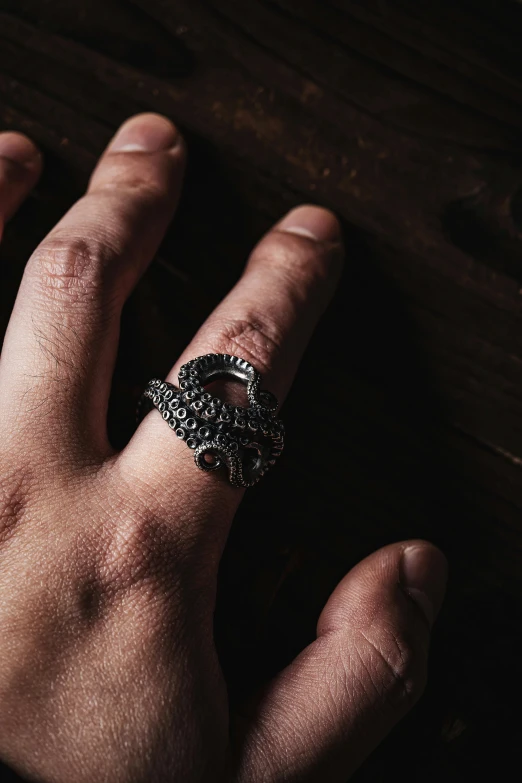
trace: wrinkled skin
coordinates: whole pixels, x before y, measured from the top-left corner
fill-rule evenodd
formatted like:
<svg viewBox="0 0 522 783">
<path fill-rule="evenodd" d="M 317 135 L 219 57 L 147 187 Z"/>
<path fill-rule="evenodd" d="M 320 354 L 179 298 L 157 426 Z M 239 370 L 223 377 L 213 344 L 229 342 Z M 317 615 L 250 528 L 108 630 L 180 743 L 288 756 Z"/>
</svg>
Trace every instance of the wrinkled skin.
<svg viewBox="0 0 522 783">
<path fill-rule="evenodd" d="M 169 121 L 156 115 L 142 115 L 123 125 L 94 171 L 87 194 L 64 217 L 28 261 L 2 350 L 0 375 L 0 757 L 27 779 L 57 783 L 109 783 L 227 781 L 238 783 L 274 783 L 278 781 L 343 781 L 420 696 L 425 679 L 430 628 L 443 598 L 446 565 L 442 553 L 425 541 L 391 544 L 363 561 L 344 578 L 320 615 L 316 640 L 238 716 L 229 715 L 226 689 L 215 653 L 212 625 L 217 569 L 229 528 L 242 494 L 217 475 L 197 471 L 190 452 L 152 410 L 122 453 L 114 453 L 107 439 L 106 413 L 122 305 L 153 256 L 173 214 L 180 193 L 186 152 L 182 139 Z M 333 293 L 342 267 L 343 251 L 337 219 L 326 210 L 306 205 L 289 213 L 256 247 L 238 284 L 210 316 L 181 357 L 173 357 L 172 382 L 182 362 L 209 351 L 246 357 L 264 375 L 265 386 L 283 400 L 313 329 Z M 42 158 L 29 140 L 17 133 L 0 133 L 0 229 L 38 180 Z"/>
</svg>

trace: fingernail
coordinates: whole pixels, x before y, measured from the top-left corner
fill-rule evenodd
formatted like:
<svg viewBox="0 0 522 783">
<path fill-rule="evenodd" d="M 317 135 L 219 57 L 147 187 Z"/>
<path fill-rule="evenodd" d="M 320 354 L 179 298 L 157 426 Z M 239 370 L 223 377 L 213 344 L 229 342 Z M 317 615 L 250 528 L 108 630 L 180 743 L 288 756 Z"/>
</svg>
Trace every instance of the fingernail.
<svg viewBox="0 0 522 783">
<path fill-rule="evenodd" d="M 167 150 L 176 145 L 179 135 L 174 125 L 167 118 L 154 114 L 143 114 L 126 121 L 119 129 L 109 146 L 109 150 L 113 152 L 145 152 L 152 153 Z"/>
<path fill-rule="evenodd" d="M 0 157 L 14 162 L 19 165 L 29 169 L 39 168 L 41 164 L 41 154 L 34 144 L 25 136 L 16 132 L 5 132 L 0 134 Z"/>
<path fill-rule="evenodd" d="M 339 222 L 335 215 L 329 210 L 319 207 L 308 205 L 303 205 L 292 210 L 277 224 L 277 230 L 285 232 L 300 235 L 316 241 L 325 242 L 323 241 L 339 242 L 341 238 L 341 230 Z"/>
<path fill-rule="evenodd" d="M 446 558 L 440 550 L 431 544 L 426 543 L 409 546 L 404 549 L 400 565 L 400 584 L 403 589 L 419 607 L 426 617 L 431 627 L 442 605 L 446 587 L 448 567 Z"/>
</svg>

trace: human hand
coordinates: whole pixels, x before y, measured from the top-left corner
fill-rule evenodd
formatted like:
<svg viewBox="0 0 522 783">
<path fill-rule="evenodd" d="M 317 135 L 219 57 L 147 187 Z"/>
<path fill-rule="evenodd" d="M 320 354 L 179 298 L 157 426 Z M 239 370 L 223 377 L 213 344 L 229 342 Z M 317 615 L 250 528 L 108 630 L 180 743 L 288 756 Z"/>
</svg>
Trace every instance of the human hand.
<svg viewBox="0 0 522 783">
<path fill-rule="evenodd" d="M 152 258 L 175 209 L 182 182 L 185 148 L 173 125 L 157 115 L 143 115 L 124 124 L 97 166 L 87 193 L 56 226 L 28 262 L 5 339 L 0 368 L 0 757 L 28 779 L 56 783 L 111 783 L 219 781 L 234 783 L 275 783 L 279 781 L 344 781 L 417 699 L 424 685 L 430 629 L 443 598 L 446 566 L 442 553 L 424 541 L 404 542 L 385 547 L 356 566 L 336 589 L 319 618 L 317 640 L 270 683 L 239 723 L 229 712 L 226 689 L 213 645 L 213 617 L 217 569 L 230 525 L 243 493 L 217 476 L 197 471 L 187 445 L 177 440 L 156 410 L 148 414 L 123 452 L 113 452 L 107 438 L 106 413 L 123 303 Z M 286 395 L 312 330 L 334 291 L 343 258 L 339 227 L 333 215 L 317 207 L 303 207 L 288 214 L 256 247 L 242 278 L 201 328 L 168 377 L 174 383 L 181 363 L 208 352 L 231 353 L 251 361 L 280 400 Z M 40 159 L 31 142 L 16 134 L 0 134 L 0 227 L 10 217 L 39 177 Z"/>
</svg>

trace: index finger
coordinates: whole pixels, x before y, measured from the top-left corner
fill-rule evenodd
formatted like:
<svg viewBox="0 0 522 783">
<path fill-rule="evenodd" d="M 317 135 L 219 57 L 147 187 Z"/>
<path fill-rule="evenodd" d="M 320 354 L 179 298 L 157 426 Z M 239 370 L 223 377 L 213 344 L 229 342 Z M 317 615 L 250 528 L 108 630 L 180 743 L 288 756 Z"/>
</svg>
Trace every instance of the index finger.
<svg viewBox="0 0 522 783">
<path fill-rule="evenodd" d="M 280 402 L 288 392 L 302 355 L 317 323 L 336 287 L 342 264 L 342 249 L 339 223 L 333 214 L 326 210 L 311 206 L 303 206 L 291 212 L 265 236 L 253 252 L 241 279 L 210 316 L 175 365 L 167 380 L 176 385 L 179 368 L 189 360 L 208 354 L 228 354 L 246 361 L 262 375 L 263 388 L 275 394 Z M 194 458 L 196 437 L 187 435 L 185 443 L 180 427 L 179 438 L 155 410 L 145 419 L 127 448 L 118 459 L 118 469 L 135 478 L 133 483 L 147 487 L 147 513 L 165 518 L 177 513 L 174 524 L 190 528 L 190 539 L 207 536 L 209 514 L 213 522 L 212 542 L 219 550 L 223 544 L 233 515 L 243 494 L 223 477 L 197 469 Z M 214 426 L 214 417 L 204 429 L 219 430 L 223 427 L 240 427 L 235 420 L 228 425 L 220 412 L 221 423 Z M 197 418 L 191 413 L 192 426 L 197 426 Z M 199 430 L 194 435 L 208 436 Z"/>
</svg>

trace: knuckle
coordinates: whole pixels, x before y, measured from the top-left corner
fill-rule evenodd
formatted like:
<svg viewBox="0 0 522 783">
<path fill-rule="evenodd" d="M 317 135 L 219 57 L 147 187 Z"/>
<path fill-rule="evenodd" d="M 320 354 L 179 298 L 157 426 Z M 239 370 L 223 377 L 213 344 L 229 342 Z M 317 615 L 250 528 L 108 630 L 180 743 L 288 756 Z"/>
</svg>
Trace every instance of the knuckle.
<svg viewBox="0 0 522 783">
<path fill-rule="evenodd" d="M 254 251 L 254 260 L 259 260 L 264 263 L 279 267 L 291 266 L 302 259 L 303 263 L 319 263 L 322 255 L 322 246 L 300 235 L 275 229 L 266 234 Z"/>
<path fill-rule="evenodd" d="M 229 320 L 219 325 L 216 331 L 219 336 L 216 338 L 214 350 L 219 353 L 237 355 L 248 361 L 263 375 L 271 369 L 275 358 L 280 353 L 282 342 L 282 336 L 276 324 L 268 321 L 266 317 L 252 313 L 246 316 Z"/>
<path fill-rule="evenodd" d="M 175 589 L 182 555 L 178 538 L 172 528 L 150 510 L 138 507 L 131 509 L 127 508 L 112 519 L 102 546 L 99 575 L 105 594 L 112 596 L 127 595 L 139 591 L 143 594 L 157 595 L 159 591 L 165 595 Z"/>
<path fill-rule="evenodd" d="M 358 639 L 358 654 L 363 661 L 374 688 L 379 692 L 385 705 L 394 711 L 402 713 L 408 711 L 418 700 L 424 691 L 426 679 L 426 670 L 424 656 L 417 654 L 412 644 L 398 634 L 394 628 L 382 628 L 377 638 L 360 631 Z"/>
<path fill-rule="evenodd" d="M 149 202 L 153 205 L 169 197 L 171 189 L 171 184 L 164 168 L 160 169 L 140 160 L 141 165 L 129 166 L 129 162 L 121 158 L 121 154 L 117 153 L 112 156 L 111 166 L 106 165 L 102 174 L 98 173 L 93 180 L 91 194 L 101 195 L 106 194 L 110 196 L 115 192 L 119 197 L 123 192 L 132 199 L 138 199 L 143 207 Z"/>
<path fill-rule="evenodd" d="M 20 526 L 26 514 L 27 502 L 32 479 L 25 471 L 13 466 L 11 470 L 5 470 L 5 463 L 2 458 L 3 473 L 0 479 L 0 547 L 6 543 Z"/>
<path fill-rule="evenodd" d="M 253 257 L 254 263 L 261 263 L 282 275 L 287 281 L 292 291 L 315 289 L 319 287 L 329 286 L 336 281 L 342 271 L 344 254 L 340 245 L 316 242 L 302 236 L 281 231 L 276 229 L 266 235 L 254 252 Z"/>
<path fill-rule="evenodd" d="M 35 276 L 40 286 L 44 289 L 46 297 L 51 296 L 56 299 L 81 304 L 98 296 L 104 284 L 109 261 L 113 254 L 109 248 L 99 241 L 77 237 L 65 237 L 58 234 L 47 239 L 34 253 L 29 263 L 29 273 Z"/>
</svg>

